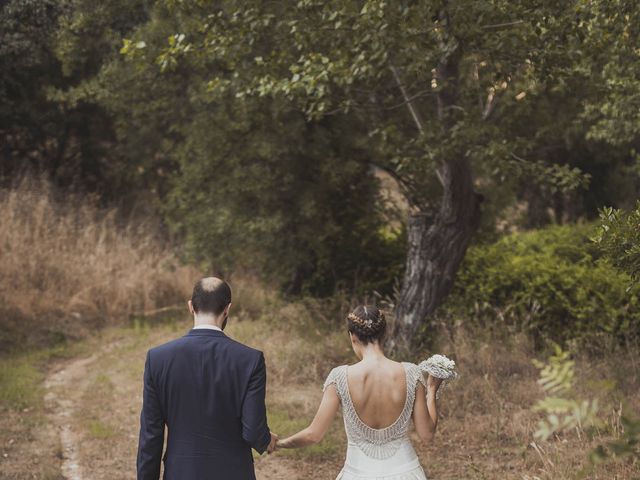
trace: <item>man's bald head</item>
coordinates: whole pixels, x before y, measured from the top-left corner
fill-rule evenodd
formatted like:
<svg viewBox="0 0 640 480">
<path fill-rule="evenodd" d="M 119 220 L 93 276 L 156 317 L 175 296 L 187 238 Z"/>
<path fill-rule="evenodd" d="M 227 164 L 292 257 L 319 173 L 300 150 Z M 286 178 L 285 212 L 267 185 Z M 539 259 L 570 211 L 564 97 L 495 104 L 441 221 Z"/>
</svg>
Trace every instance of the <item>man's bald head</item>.
<svg viewBox="0 0 640 480">
<path fill-rule="evenodd" d="M 231 287 L 223 280 L 216 277 L 206 277 L 198 281 L 194 287 L 191 300 L 194 311 L 199 314 L 212 314 L 218 316 L 224 311 L 225 307 L 231 303 Z"/>
</svg>

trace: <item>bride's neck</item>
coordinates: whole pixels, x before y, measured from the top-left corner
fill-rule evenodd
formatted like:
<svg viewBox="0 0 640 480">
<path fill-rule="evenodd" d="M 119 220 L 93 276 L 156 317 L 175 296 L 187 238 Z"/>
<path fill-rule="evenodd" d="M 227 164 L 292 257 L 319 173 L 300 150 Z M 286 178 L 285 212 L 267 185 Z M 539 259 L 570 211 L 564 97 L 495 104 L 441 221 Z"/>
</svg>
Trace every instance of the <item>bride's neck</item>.
<svg viewBox="0 0 640 480">
<path fill-rule="evenodd" d="M 385 358 L 384 353 L 379 343 L 372 343 L 362 346 L 361 349 L 362 361 L 372 361 L 379 360 Z"/>
</svg>

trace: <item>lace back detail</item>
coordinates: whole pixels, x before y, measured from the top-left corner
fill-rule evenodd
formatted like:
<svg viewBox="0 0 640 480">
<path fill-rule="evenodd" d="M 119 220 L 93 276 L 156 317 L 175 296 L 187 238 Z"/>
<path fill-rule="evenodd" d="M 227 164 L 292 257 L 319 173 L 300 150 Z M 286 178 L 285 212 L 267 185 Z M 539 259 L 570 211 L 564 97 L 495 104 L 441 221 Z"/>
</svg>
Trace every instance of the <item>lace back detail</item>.
<svg viewBox="0 0 640 480">
<path fill-rule="evenodd" d="M 343 417 L 348 440 L 358 446 L 367 456 L 377 459 L 385 459 L 394 455 L 408 434 L 409 427 L 413 409 L 418 381 L 425 384 L 422 374 L 417 366 L 407 362 L 403 362 L 406 378 L 406 399 L 404 407 L 396 421 L 392 424 L 382 429 L 375 429 L 368 426 L 361 420 L 356 411 L 349 392 L 347 378 L 347 366 L 336 367 L 331 371 L 325 382 L 323 390 L 330 385 L 334 385 L 341 401 L 343 412 Z"/>
</svg>

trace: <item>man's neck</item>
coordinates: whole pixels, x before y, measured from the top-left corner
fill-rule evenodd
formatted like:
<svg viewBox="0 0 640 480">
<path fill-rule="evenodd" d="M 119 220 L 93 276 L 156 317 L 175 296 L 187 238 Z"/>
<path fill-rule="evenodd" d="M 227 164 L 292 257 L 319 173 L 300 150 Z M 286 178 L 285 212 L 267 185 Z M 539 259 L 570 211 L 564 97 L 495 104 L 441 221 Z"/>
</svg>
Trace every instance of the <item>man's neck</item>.
<svg viewBox="0 0 640 480">
<path fill-rule="evenodd" d="M 222 329 L 222 316 L 216 318 L 214 315 L 196 314 L 194 317 L 194 328 L 199 326 L 210 327 L 214 327 L 217 329 Z"/>
</svg>

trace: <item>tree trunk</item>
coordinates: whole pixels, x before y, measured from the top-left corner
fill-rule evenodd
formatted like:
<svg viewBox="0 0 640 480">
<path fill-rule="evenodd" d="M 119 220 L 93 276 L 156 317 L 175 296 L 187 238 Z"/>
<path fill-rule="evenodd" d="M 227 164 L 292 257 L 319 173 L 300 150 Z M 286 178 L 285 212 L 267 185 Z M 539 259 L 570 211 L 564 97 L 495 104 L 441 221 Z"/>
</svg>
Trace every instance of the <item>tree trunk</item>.
<svg viewBox="0 0 640 480">
<path fill-rule="evenodd" d="M 443 301 L 451 290 L 457 272 L 466 252 L 470 239 L 479 225 L 482 196 L 474 192 L 470 162 L 462 153 L 466 148 L 461 148 L 461 153 L 443 160 L 441 167 L 436 172 L 443 189 L 439 209 L 432 219 L 423 211 L 411 215 L 408 224 L 408 247 L 406 265 L 402 287 L 395 311 L 395 320 L 391 348 L 397 351 L 409 349 L 418 329 Z M 462 54 L 462 47 L 452 35 L 447 0 L 438 16 L 446 32 L 447 44 L 442 44 L 444 54 L 435 71 L 434 80 L 438 86 L 437 101 L 437 119 L 445 131 L 449 131 L 456 124 L 459 113 L 456 104 L 458 97 L 459 64 Z M 422 134 L 423 128 L 404 89 L 403 94 L 412 110 L 413 118 Z M 402 86 L 398 73 L 394 70 L 396 81 Z"/>
<path fill-rule="evenodd" d="M 465 255 L 470 239 L 479 225 L 481 196 L 474 192 L 469 161 L 463 158 L 446 163 L 443 167 L 443 183 L 444 190 L 441 208 L 435 217 L 430 221 L 427 214 L 421 212 L 410 217 L 408 228 L 408 248 L 406 266 L 400 297 L 396 307 L 392 349 L 405 349 L 409 347 L 418 329 L 425 319 L 432 314 L 450 292 L 459 266 Z"/>
</svg>

